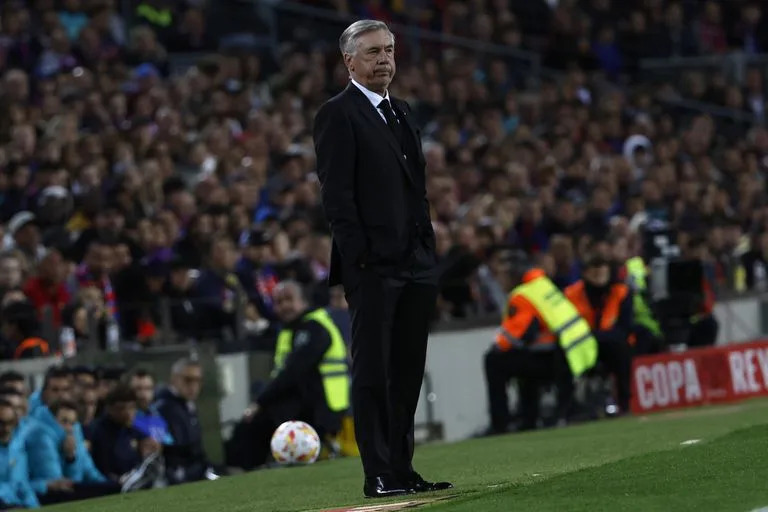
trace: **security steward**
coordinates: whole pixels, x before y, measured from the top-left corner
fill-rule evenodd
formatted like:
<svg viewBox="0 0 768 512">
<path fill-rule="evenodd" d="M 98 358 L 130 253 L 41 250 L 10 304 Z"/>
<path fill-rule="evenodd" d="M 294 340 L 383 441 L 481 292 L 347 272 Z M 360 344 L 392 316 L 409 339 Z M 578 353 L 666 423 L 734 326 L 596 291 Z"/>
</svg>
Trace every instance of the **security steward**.
<svg viewBox="0 0 768 512">
<path fill-rule="evenodd" d="M 585 258 L 581 280 L 566 288 L 564 293 L 588 323 L 597 341 L 599 349 L 599 360 L 610 375 L 614 376 L 617 402 L 620 413 L 628 411 L 630 398 L 631 350 L 629 342 L 633 324 L 633 295 L 626 283 L 612 282 L 610 262 L 595 253 Z"/>
<path fill-rule="evenodd" d="M 573 393 L 573 379 L 580 376 L 594 365 L 597 359 L 597 343 L 587 323 L 546 274 L 544 270 L 537 268 L 527 269 L 522 256 L 518 255 L 513 267 L 513 282 L 519 283 L 509 295 L 507 306 L 495 343 L 485 355 L 485 368 L 491 420 L 490 434 L 508 432 L 511 420 L 508 402 L 507 387 L 509 379 L 518 379 L 520 430 L 536 428 L 539 415 L 539 394 L 542 384 L 554 382 L 557 388 L 558 420 L 565 420 L 570 409 Z"/>
<path fill-rule="evenodd" d="M 633 334 L 635 339 L 634 350 L 635 355 L 653 354 L 663 351 L 664 339 L 660 326 L 649 304 L 649 298 L 647 281 L 648 269 L 642 257 L 636 256 L 627 260 L 624 267 L 625 275 L 625 282 L 633 292 L 633 309 L 634 317 Z"/>
<path fill-rule="evenodd" d="M 273 432 L 281 423 L 291 420 L 305 421 L 315 428 L 322 439 L 340 431 L 342 418 L 350 405 L 350 382 L 346 347 L 341 333 L 324 309 L 310 309 L 299 285 L 293 281 L 283 281 L 275 288 L 273 296 L 275 313 L 284 326 L 278 335 L 274 358 L 274 367 L 271 379 L 263 388 L 256 399 L 246 411 L 227 446 L 227 464 L 249 470 L 266 463 L 270 452 L 270 442 Z"/>
</svg>

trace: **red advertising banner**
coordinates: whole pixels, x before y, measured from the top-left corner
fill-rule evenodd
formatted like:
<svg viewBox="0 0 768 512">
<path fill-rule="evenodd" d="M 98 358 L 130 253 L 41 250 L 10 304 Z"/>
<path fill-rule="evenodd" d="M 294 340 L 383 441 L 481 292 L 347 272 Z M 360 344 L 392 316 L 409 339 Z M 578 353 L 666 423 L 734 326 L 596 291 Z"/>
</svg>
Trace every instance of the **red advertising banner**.
<svg viewBox="0 0 768 512">
<path fill-rule="evenodd" d="M 768 341 L 757 341 L 752 343 L 736 344 L 710 348 L 694 349 L 679 353 L 670 353 L 634 358 L 632 372 L 632 412 L 636 414 L 708 404 L 733 402 L 757 396 L 768 396 Z"/>
</svg>

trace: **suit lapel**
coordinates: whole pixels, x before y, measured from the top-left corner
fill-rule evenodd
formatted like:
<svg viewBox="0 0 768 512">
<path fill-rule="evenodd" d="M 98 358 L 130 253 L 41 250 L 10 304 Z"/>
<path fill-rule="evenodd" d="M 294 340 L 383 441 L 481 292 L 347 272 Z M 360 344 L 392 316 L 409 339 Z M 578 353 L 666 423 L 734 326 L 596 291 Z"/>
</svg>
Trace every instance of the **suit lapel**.
<svg viewBox="0 0 768 512">
<path fill-rule="evenodd" d="M 373 126 L 377 127 L 390 147 L 394 152 L 402 169 L 410 183 L 413 184 L 413 178 L 411 175 L 410 169 L 404 157 L 402 149 L 384 120 L 376 109 L 367 98 L 355 85 L 350 82 L 347 88 L 347 92 L 353 98 L 362 114 L 370 121 Z"/>
<path fill-rule="evenodd" d="M 402 107 L 403 101 L 392 98 L 391 100 L 397 115 L 400 120 L 405 123 L 411 136 L 416 143 L 417 154 L 422 159 L 420 139 L 416 127 L 406 109 Z"/>
</svg>

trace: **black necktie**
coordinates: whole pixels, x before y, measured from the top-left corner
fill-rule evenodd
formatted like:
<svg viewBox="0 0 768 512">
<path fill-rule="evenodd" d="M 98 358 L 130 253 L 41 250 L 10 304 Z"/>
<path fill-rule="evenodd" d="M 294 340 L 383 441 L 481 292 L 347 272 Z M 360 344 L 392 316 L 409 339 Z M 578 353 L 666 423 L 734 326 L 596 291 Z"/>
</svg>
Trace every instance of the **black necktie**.
<svg viewBox="0 0 768 512">
<path fill-rule="evenodd" d="M 379 103 L 378 107 L 382 112 L 386 121 L 388 126 L 397 140 L 398 144 L 402 145 L 402 131 L 394 112 L 388 99 L 384 99 Z"/>
</svg>

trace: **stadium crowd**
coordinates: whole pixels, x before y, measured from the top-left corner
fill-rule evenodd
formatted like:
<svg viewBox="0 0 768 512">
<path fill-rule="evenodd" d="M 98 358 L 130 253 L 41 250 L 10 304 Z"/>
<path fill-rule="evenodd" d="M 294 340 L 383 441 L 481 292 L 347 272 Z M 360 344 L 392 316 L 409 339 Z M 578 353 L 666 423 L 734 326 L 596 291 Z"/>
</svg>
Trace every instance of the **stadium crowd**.
<svg viewBox="0 0 768 512">
<path fill-rule="evenodd" d="M 343 292 L 326 286 L 331 240 L 319 205 L 311 120 L 320 104 L 348 83 L 336 47 L 302 43 L 300 34 L 273 53 L 232 49 L 217 53 L 219 35 L 207 26 L 206 1 L 147 0 L 129 3 L 128 12 L 114 0 L 4 1 L 0 7 L 0 358 L 12 360 L 56 353 L 71 355 L 94 346 L 113 349 L 206 337 L 232 341 L 277 332 L 272 296 L 277 283 L 291 278 L 309 288 L 313 303 L 344 310 Z M 674 229 L 682 252 L 703 260 L 713 290 L 766 288 L 768 263 L 768 130 L 667 107 L 664 100 L 683 96 L 762 116 L 767 105 L 762 70 L 750 69 L 743 85 L 729 83 L 722 75 L 686 74 L 684 81 L 646 82 L 638 75 L 638 59 L 723 54 L 734 50 L 754 54 L 768 49 L 765 12 L 758 1 L 324 1 L 327 8 L 540 53 L 545 66 L 558 72 L 535 84 L 514 58 L 488 57 L 456 46 L 425 47 L 418 60 L 411 44 L 398 38 L 399 68 L 392 95 L 408 100 L 422 125 L 431 205 L 442 274 L 438 319 L 461 318 L 504 311 L 510 283 L 510 251 L 522 250 L 544 266 L 561 289 L 579 280 L 582 257 L 599 249 L 617 272 L 629 258 L 640 253 L 644 226 L 663 225 Z M 147 412 L 154 400 L 145 393 L 152 376 L 137 371 L 120 386 L 114 376 L 51 370 L 37 404 L 24 405 L 27 390 L 12 373 L 0 378 L 0 439 L 3 451 L 16 423 L 32 431 L 36 422 L 48 422 L 59 473 L 28 491 L 21 505 L 32 505 L 48 492 L 113 492 L 147 484 L 131 471 L 185 481 L 185 466 L 202 479 L 210 468 L 201 452 L 176 466 L 166 455 L 166 471 L 150 455 L 164 442 L 161 434 L 131 430 L 138 444 L 115 459 L 109 442 L 134 405 Z M 178 392 L 198 376 L 185 373 L 199 371 L 194 364 L 180 363 L 171 379 L 173 391 L 161 398 L 158 417 L 193 412 L 194 391 L 182 400 Z M 174 52 L 201 52 L 196 64 L 176 74 L 172 66 Z M 163 400 L 181 400 L 178 411 L 163 412 Z M 74 458 L 81 477 L 67 473 Z M 16 503 L 0 488 L 0 501 Z"/>
</svg>

